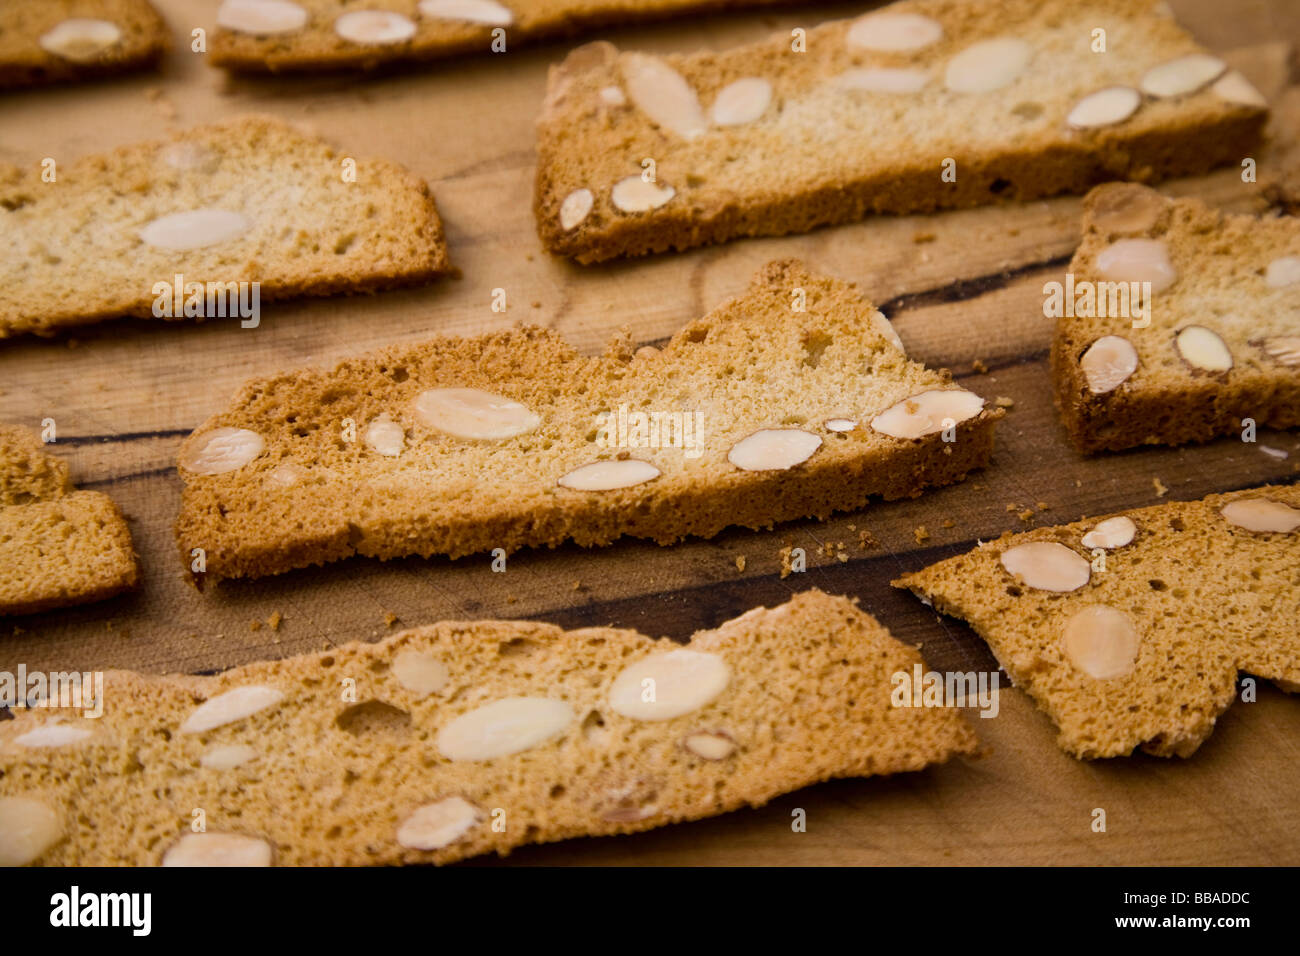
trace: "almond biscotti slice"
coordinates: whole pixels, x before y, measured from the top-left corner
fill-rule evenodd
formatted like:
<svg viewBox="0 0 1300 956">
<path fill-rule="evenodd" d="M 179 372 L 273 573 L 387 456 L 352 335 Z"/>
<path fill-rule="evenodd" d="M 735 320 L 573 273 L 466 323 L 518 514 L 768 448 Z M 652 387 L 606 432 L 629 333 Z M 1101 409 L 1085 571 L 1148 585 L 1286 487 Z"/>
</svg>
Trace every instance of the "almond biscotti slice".
<svg viewBox="0 0 1300 956">
<path fill-rule="evenodd" d="M 427 61 L 459 54 L 501 52 L 543 39 L 575 35 L 601 26 L 634 23 L 713 10 L 761 7 L 789 0 L 382 0 L 223 0 L 216 14 L 216 28 L 212 36 L 212 63 L 232 71 L 256 73 L 370 68 L 389 63 Z"/>
<path fill-rule="evenodd" d="M 1300 221 L 1292 217 L 1262 218 L 1221 213 L 1194 199 L 1170 200 L 1141 185 L 1116 183 L 1097 188 L 1084 201 L 1083 238 L 1052 306 L 1058 318 L 1052 354 L 1056 400 L 1072 442 L 1082 451 L 1118 450 L 1144 444 L 1182 444 L 1240 432 L 1250 420 L 1260 427 L 1292 428 L 1300 424 Z"/>
<path fill-rule="evenodd" d="M 577 50 L 552 71 L 539 127 L 535 211 L 545 247 L 583 263 L 755 236 L 778 235 L 861 219 L 872 212 L 907 213 L 1082 191 L 1113 178 L 1152 180 L 1204 171 L 1241 158 L 1258 141 L 1267 113 L 1262 97 L 1242 78 L 1206 52 L 1154 3 L 1125 0 L 907 0 L 860 17 L 730 50 L 658 57 L 595 44 Z M 1105 32 L 1106 52 L 1093 52 L 1098 29 Z"/>
<path fill-rule="evenodd" d="M 51 608 L 99 601 L 135 587 L 139 571 L 129 531 L 121 512 L 108 496 L 98 492 L 74 490 L 64 461 L 45 452 L 38 438 L 25 428 L 0 424 L 0 615 L 30 613 Z"/>
<path fill-rule="evenodd" d="M 903 576 L 894 585 L 908 588 L 939 611 L 965 619 L 987 643 L 1016 686 L 1025 690 L 1058 726 L 1058 745 L 1080 759 L 1128 755 L 1136 746 L 1156 756 L 1190 756 L 1211 733 L 1217 719 L 1233 700 L 1238 672 L 1244 671 L 1294 693 L 1300 685 L 1300 486 L 1264 486 L 1188 502 L 1175 502 L 1076 523 L 1003 536 L 968 553 Z"/>
<path fill-rule="evenodd" d="M 230 408 L 201 425 L 182 445 L 179 464 L 185 486 L 176 530 L 183 560 L 200 580 L 260 576 L 347 557 L 449 556 L 561 544 L 604 545 L 625 534 L 669 544 L 689 535 L 709 537 L 729 526 L 770 527 L 774 522 L 864 507 L 871 495 L 894 499 L 957 480 L 988 462 L 998 410 L 953 383 L 949 375 L 907 360 L 888 321 L 845 282 L 811 273 L 796 262 L 776 262 L 759 272 L 748 291 L 679 331 L 661 351 L 616 341 L 603 358 L 581 356 L 551 331 L 530 326 L 471 338 L 440 338 L 346 361 L 331 370 L 305 369 L 247 383 Z"/>
<path fill-rule="evenodd" d="M 5 0 L 0 6 L 0 90 L 91 78 L 146 68 L 155 65 L 169 46 L 165 22 L 148 0 Z"/>
<path fill-rule="evenodd" d="M 56 182 L 44 182 L 42 168 L 0 167 L 0 338 L 27 332 L 41 333 L 126 315 L 172 319 L 238 316 L 247 328 L 260 321 L 260 301 L 296 296 L 368 291 L 429 280 L 449 270 L 440 219 L 427 185 L 393 163 L 352 158 L 278 120 L 254 116 L 189 129 L 166 140 L 136 144 L 55 167 Z"/>
<path fill-rule="evenodd" d="M 916 771 L 976 749 L 974 733 L 956 709 L 891 705 L 892 676 L 922 667 L 922 658 L 849 600 L 812 589 L 773 609 L 757 608 L 683 644 L 607 627 L 565 631 L 550 625 L 518 621 L 448 622 L 282 661 L 244 666 L 213 677 L 149 677 L 117 670 L 104 675 L 98 719 L 28 708 L 0 726 L 0 864 L 97 865 L 338 865 L 438 863 L 573 837 L 631 833 L 766 803 L 778 795 L 826 780 Z"/>
</svg>

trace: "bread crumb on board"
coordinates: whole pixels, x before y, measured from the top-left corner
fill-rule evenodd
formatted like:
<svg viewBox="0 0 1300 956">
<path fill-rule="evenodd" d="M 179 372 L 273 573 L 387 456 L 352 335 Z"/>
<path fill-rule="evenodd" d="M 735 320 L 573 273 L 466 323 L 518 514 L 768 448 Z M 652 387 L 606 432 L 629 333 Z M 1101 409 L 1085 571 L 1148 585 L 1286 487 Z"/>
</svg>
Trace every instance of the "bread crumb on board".
<svg viewBox="0 0 1300 956">
<path fill-rule="evenodd" d="M 1152 481 L 1157 497 L 1163 497 L 1167 494 L 1169 489 L 1164 484 L 1158 476 L 1152 478 Z"/>
</svg>

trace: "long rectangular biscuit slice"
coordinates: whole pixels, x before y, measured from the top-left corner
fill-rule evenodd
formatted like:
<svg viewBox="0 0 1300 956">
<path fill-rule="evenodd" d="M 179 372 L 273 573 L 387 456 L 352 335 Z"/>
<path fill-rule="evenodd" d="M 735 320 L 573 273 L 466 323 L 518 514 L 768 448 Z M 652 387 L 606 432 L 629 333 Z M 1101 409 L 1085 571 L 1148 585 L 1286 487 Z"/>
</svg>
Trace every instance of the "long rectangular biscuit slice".
<svg viewBox="0 0 1300 956">
<path fill-rule="evenodd" d="M 213 64 L 235 72 L 253 73 L 375 68 L 383 64 L 428 61 L 461 54 L 500 54 L 540 40 L 572 36 L 604 26 L 623 25 L 711 11 L 763 7 L 791 0 L 422 0 L 385 0 L 357 5 L 331 0 L 225 0 L 217 10 L 211 55 Z"/>
<path fill-rule="evenodd" d="M 989 646 L 1016 686 L 1027 692 L 1059 728 L 1058 745 L 1078 758 L 1122 757 L 1138 747 L 1157 756 L 1190 756 L 1211 733 L 1218 717 L 1234 700 L 1239 671 L 1270 681 L 1289 692 L 1300 691 L 1300 486 L 1264 486 L 1190 501 L 1168 503 L 1092 520 L 1003 536 L 968 553 L 903 576 L 894 585 L 908 588 L 939 611 L 965 619 Z"/>
<path fill-rule="evenodd" d="M 88 79 L 145 69 L 158 63 L 169 44 L 165 22 L 148 0 L 6 0 L 0 7 L 0 90 Z"/>
<path fill-rule="evenodd" d="M 1145 444 L 1183 444 L 1241 432 L 1250 421 L 1259 427 L 1293 428 L 1300 425 L 1300 219 L 1223 214 L 1194 199 L 1169 200 L 1138 184 L 1108 184 L 1093 191 L 1084 201 L 1083 236 L 1060 290 L 1052 364 L 1057 404 L 1072 442 L 1082 451 L 1118 450 Z"/>
<path fill-rule="evenodd" d="M 126 521 L 113 501 L 101 492 L 74 490 L 64 461 L 45 452 L 34 434 L 18 426 L 0 425 L 0 615 L 26 614 L 53 608 L 99 601 L 136 587 L 139 567 Z"/>
<path fill-rule="evenodd" d="M 861 219 L 872 213 L 911 213 L 1076 192 L 1108 179 L 1159 180 L 1238 162 L 1258 141 L 1268 110 L 1248 82 L 1205 51 L 1155 4 L 1114 0 L 908 0 L 850 21 L 838 21 L 731 50 L 659 57 L 596 44 L 581 48 L 552 70 L 539 124 L 535 211 L 540 237 L 548 250 L 584 263 L 757 236 L 781 235 Z"/>
<path fill-rule="evenodd" d="M 351 556 L 459 555 L 562 544 L 604 545 L 625 534 L 669 544 L 689 535 L 711 537 L 730 525 L 760 529 L 780 521 L 864 507 L 872 495 L 894 500 L 958 480 L 990 459 L 995 421 L 1004 414 L 939 372 L 908 360 L 887 320 L 845 282 L 811 273 L 797 262 L 776 262 L 758 273 L 747 292 L 680 330 L 661 351 L 616 341 L 602 358 L 581 356 L 551 331 L 528 326 L 471 338 L 441 338 L 348 360 L 331 370 L 305 369 L 249 382 L 227 410 L 203 423 L 182 445 L 179 463 L 185 485 L 176 532 L 183 561 L 201 581 L 265 575 Z"/>
<path fill-rule="evenodd" d="M 428 281 L 449 270 L 440 220 L 428 186 L 397 164 L 348 156 L 272 117 L 251 116 L 190 129 L 165 140 L 141 143 L 54 166 L 55 182 L 43 182 L 43 168 L 0 167 L 0 338 L 26 333 L 42 334 L 122 316 L 153 317 L 168 320 L 239 315 L 246 321 L 259 321 L 252 308 L 255 282 L 258 302 L 295 296 L 368 291 Z"/>
<path fill-rule="evenodd" d="M 626 834 L 766 803 L 781 794 L 825 780 L 915 771 L 976 750 L 975 735 L 956 709 L 893 707 L 892 676 L 921 666 L 922 658 L 849 600 L 811 590 L 773 609 L 756 608 L 714 630 L 699 631 L 686 645 L 602 626 L 567 632 L 547 624 L 495 621 L 442 623 L 282 661 L 249 665 L 211 677 L 148 677 L 118 670 L 104 674 L 101 717 L 30 708 L 0 726 L 0 864 L 95 865 L 340 865 L 438 863 L 572 837 Z M 200 810 L 205 832 L 191 829 Z"/>
</svg>

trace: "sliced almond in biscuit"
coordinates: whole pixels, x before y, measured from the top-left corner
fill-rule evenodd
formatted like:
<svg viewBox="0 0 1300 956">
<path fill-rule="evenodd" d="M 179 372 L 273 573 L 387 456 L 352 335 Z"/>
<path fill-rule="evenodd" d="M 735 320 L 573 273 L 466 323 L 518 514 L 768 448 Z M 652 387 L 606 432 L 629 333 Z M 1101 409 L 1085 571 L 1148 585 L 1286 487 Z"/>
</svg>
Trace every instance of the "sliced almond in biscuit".
<svg viewBox="0 0 1300 956">
<path fill-rule="evenodd" d="M 727 454 L 728 461 L 742 470 L 753 471 L 785 470 L 800 464 L 809 459 L 823 443 L 821 437 L 801 429 L 786 428 L 782 429 L 760 429 L 735 444 Z"/>
<path fill-rule="evenodd" d="M 1155 190 L 1137 183 L 1112 183 L 1098 188 L 1094 193 L 1090 205 L 1090 223 L 1099 232 L 1117 234 L 1132 234 L 1148 232 L 1156 224 L 1161 213 L 1167 204 L 1165 199 Z"/>
<path fill-rule="evenodd" d="M 251 746 L 243 744 L 232 744 L 228 745 L 217 745 L 210 748 L 200 757 L 200 765 L 207 769 L 222 771 L 234 769 L 259 756 L 258 751 Z"/>
<path fill-rule="evenodd" d="M 909 440 L 936 433 L 980 414 L 985 403 L 981 397 L 963 389 L 932 389 L 904 399 L 873 418 L 870 423 L 873 430 L 895 438 Z"/>
<path fill-rule="evenodd" d="M 1272 260 L 1267 266 L 1264 277 L 1267 285 L 1274 288 L 1279 288 L 1300 283 L 1300 256 L 1284 256 Z"/>
<path fill-rule="evenodd" d="M 0 796 L 0 866 L 24 866 L 37 860 L 63 837 L 64 831 L 60 816 L 52 807 L 40 800 L 19 796 Z"/>
<path fill-rule="evenodd" d="M 1138 367 L 1138 354 L 1132 344 L 1123 336 L 1107 335 L 1096 340 L 1084 353 L 1080 359 L 1080 367 L 1083 372 L 1090 391 L 1094 394 L 1103 394 L 1111 392 L 1128 379 Z"/>
<path fill-rule="evenodd" d="M 1034 52 L 1026 41 L 1012 38 L 998 38 L 978 42 L 968 47 L 949 61 L 945 71 L 945 86 L 953 92 L 975 94 L 989 92 L 1005 87 L 1017 79 L 1026 69 Z"/>
<path fill-rule="evenodd" d="M 565 733 L 574 720 L 574 709 L 565 701 L 548 698 L 515 696 L 497 700 L 455 718 L 438 732 L 435 745 L 443 755 L 452 761 L 482 761 L 526 751 Z"/>
<path fill-rule="evenodd" d="M 841 433 L 851 431 L 857 427 L 857 421 L 853 419 L 843 418 L 833 418 L 826 421 L 825 426 L 829 431 Z"/>
<path fill-rule="evenodd" d="M 397 13 L 377 10 L 359 10 L 342 14 L 334 21 L 334 31 L 344 39 L 361 45 L 384 45 L 405 42 L 416 33 L 416 24 L 407 17 Z"/>
<path fill-rule="evenodd" d="M 1131 87 L 1119 86 L 1112 86 L 1090 94 L 1077 102 L 1067 116 L 1067 124 L 1072 127 L 1082 129 L 1102 127 L 1117 124 L 1127 119 L 1135 113 L 1141 102 L 1141 94 Z"/>
<path fill-rule="evenodd" d="M 599 95 L 602 102 L 606 105 L 612 107 L 621 107 L 626 105 L 627 100 L 622 88 L 616 85 L 602 87 L 599 91 Z"/>
<path fill-rule="evenodd" d="M 425 850 L 436 850 L 448 846 L 466 835 L 482 816 L 479 809 L 472 803 L 459 796 L 452 796 L 420 807 L 408 816 L 396 830 L 396 839 L 399 844 L 410 849 Z"/>
<path fill-rule="evenodd" d="M 380 454 L 391 457 L 401 456 L 404 446 L 405 433 L 401 425 L 391 420 L 389 415 L 385 414 L 378 417 L 369 424 L 364 434 L 363 439 L 368 446 Z"/>
<path fill-rule="evenodd" d="M 180 454 L 179 463 L 181 468 L 199 475 L 215 475 L 238 470 L 259 457 L 265 451 L 265 442 L 261 435 L 248 429 L 222 426 L 193 437 L 185 443 Z"/>
<path fill-rule="evenodd" d="M 1224 61 L 1210 55 L 1197 53 L 1183 56 L 1154 67 L 1144 75 L 1140 84 L 1143 92 L 1158 98 L 1167 98 L 1185 95 L 1197 91 L 1219 77 L 1227 69 Z"/>
<path fill-rule="evenodd" d="M 163 867 L 269 867 L 272 862 L 272 847 L 264 839 L 233 833 L 205 832 L 186 834 L 165 852 L 161 862 Z"/>
<path fill-rule="evenodd" d="M 614 206 L 623 212 L 636 213 L 648 211 L 661 207 L 676 195 L 674 187 L 646 181 L 639 175 L 622 179 L 611 188 L 611 200 Z"/>
<path fill-rule="evenodd" d="M 892 324 L 881 312 L 875 310 L 871 317 L 872 322 L 876 329 L 895 347 L 901 352 L 906 353 L 904 345 Z"/>
<path fill-rule="evenodd" d="M 562 202 L 559 213 L 561 227 L 566 231 L 572 230 L 584 220 L 592 210 L 594 203 L 594 196 L 590 189 L 580 188 L 568 194 Z"/>
<path fill-rule="evenodd" d="M 247 685 L 219 694 L 209 699 L 195 709 L 179 728 L 179 732 L 184 734 L 201 733 L 245 718 L 277 704 L 283 699 L 285 693 L 275 688 L 262 685 Z"/>
<path fill-rule="evenodd" d="M 557 484 L 570 489 L 584 491 L 606 491 L 636 486 L 659 477 L 661 471 L 649 462 L 631 458 L 620 460 L 596 461 L 573 470 L 558 478 Z"/>
<path fill-rule="evenodd" d="M 395 655 L 391 667 L 393 676 L 401 686 L 421 698 L 440 691 L 450 682 L 450 672 L 443 662 L 429 653 L 411 650 L 405 650 Z"/>
<path fill-rule="evenodd" d="M 284 0 L 224 0 L 217 14 L 217 22 L 220 27 L 237 32 L 262 36 L 278 35 L 297 31 L 305 26 L 309 18 L 308 11 L 298 4 Z"/>
<path fill-rule="evenodd" d="M 1289 337 L 1283 336 L 1266 338 L 1260 345 L 1261 350 L 1269 357 L 1283 365 L 1293 367 L 1300 367 L 1300 336 Z"/>
<path fill-rule="evenodd" d="M 169 144 L 163 148 L 160 155 L 163 161 L 171 168 L 183 171 L 199 171 L 207 173 L 215 171 L 221 161 L 219 155 L 207 146 L 196 142 L 182 141 Z"/>
<path fill-rule="evenodd" d="M 250 221 L 240 213 L 229 210 L 214 208 L 201 208 L 167 215 L 149 222 L 139 233 L 141 240 L 152 247 L 173 251 L 186 251 L 210 246 L 236 239 L 247 233 L 251 226 Z"/>
<path fill-rule="evenodd" d="M 930 74 L 923 70 L 907 68 L 882 68 L 857 68 L 844 71 L 835 80 L 836 85 L 842 90 L 857 90 L 876 93 L 905 94 L 918 92 L 929 83 Z"/>
<path fill-rule="evenodd" d="M 75 62 L 82 63 L 94 60 L 103 52 L 118 43 L 122 36 L 120 28 L 110 21 L 90 18 L 68 18 L 40 37 L 39 44 L 47 53 Z"/>
<path fill-rule="evenodd" d="M 704 759 L 713 760 L 722 760 L 731 755 L 736 749 L 736 742 L 724 733 L 705 731 L 700 731 L 688 735 L 683 741 L 683 745 L 687 750 Z"/>
<path fill-rule="evenodd" d="M 14 742 L 27 748 L 56 748 L 81 742 L 91 737 L 93 732 L 84 728 L 62 723 L 47 723 L 15 738 Z"/>
<path fill-rule="evenodd" d="M 1168 288 L 1177 280 L 1177 273 L 1170 260 L 1167 246 L 1163 240 L 1144 238 L 1123 238 L 1112 243 L 1096 255 L 1096 266 L 1104 278 L 1115 281 L 1126 281 L 1150 282 L 1153 295 Z"/>
<path fill-rule="evenodd" d="M 1245 106 L 1262 108 L 1267 106 L 1267 101 L 1261 92 L 1243 75 L 1239 72 L 1234 70 L 1226 73 L 1215 82 L 1211 88 L 1212 92 L 1219 98 L 1227 102 Z"/>
<path fill-rule="evenodd" d="M 421 0 L 418 6 L 419 13 L 429 17 L 463 21 L 494 26 L 508 26 L 513 22 L 514 16 L 510 9 L 494 0 Z"/>
<path fill-rule="evenodd" d="M 720 655 L 683 648 L 654 653 L 624 668 L 610 685 L 609 706 L 620 715 L 639 720 L 652 721 L 667 720 L 696 711 L 716 699 L 730 683 L 730 668 Z"/>
<path fill-rule="evenodd" d="M 285 462 L 278 465 L 266 473 L 264 480 L 266 484 L 274 488 L 286 488 L 294 486 L 303 480 L 307 474 L 307 470 L 294 462 Z"/>
<path fill-rule="evenodd" d="M 854 21 L 846 36 L 846 42 L 850 48 L 880 52 L 908 52 L 918 50 L 938 42 L 943 36 L 942 24 L 930 17 L 909 13 L 880 12 L 867 14 Z"/>
<path fill-rule="evenodd" d="M 1100 522 L 1081 538 L 1081 543 L 1086 548 L 1114 549 L 1126 546 L 1132 542 L 1137 530 L 1135 522 L 1127 516 L 1116 516 Z"/>
<path fill-rule="evenodd" d="M 1061 636 L 1061 647 L 1066 657 L 1074 666 L 1094 679 L 1105 680 L 1126 676 L 1134 671 L 1140 645 L 1140 638 L 1129 617 L 1121 611 L 1106 605 L 1092 605 L 1077 611 L 1067 622 Z"/>
<path fill-rule="evenodd" d="M 1268 533 L 1290 533 L 1300 527 L 1300 510 L 1292 507 L 1284 503 L 1261 497 L 1235 499 L 1223 506 L 1220 513 L 1229 523 L 1253 532 Z"/>
<path fill-rule="evenodd" d="M 760 118 L 766 111 L 772 100 L 773 88 L 769 80 L 756 77 L 750 77 L 733 82 L 719 91 L 711 109 L 711 116 L 714 123 L 720 126 L 732 126 L 748 124 Z"/>
<path fill-rule="evenodd" d="M 1001 554 L 1000 562 L 1006 571 L 1031 588 L 1061 593 L 1077 590 L 1089 582 L 1091 570 L 1090 563 L 1076 552 L 1062 544 L 1054 542 L 1032 542 L 1009 548 Z"/>
<path fill-rule="evenodd" d="M 416 417 L 429 427 L 458 438 L 474 440 L 499 440 L 518 436 L 533 431 L 540 423 L 540 417 L 523 404 L 496 394 L 473 388 L 436 388 L 421 392 L 413 401 L 413 410 Z"/>
<path fill-rule="evenodd" d="M 1193 325 L 1184 328 L 1176 334 L 1175 345 L 1183 361 L 1194 369 L 1212 372 L 1224 372 L 1230 370 L 1233 365 L 1232 355 L 1227 345 L 1217 333 L 1203 326 Z"/>
<path fill-rule="evenodd" d="M 694 139 L 706 131 L 707 123 L 696 92 L 682 75 L 662 59 L 647 54 L 627 53 L 621 59 L 625 89 L 632 102 L 658 126 L 686 139 Z"/>
</svg>

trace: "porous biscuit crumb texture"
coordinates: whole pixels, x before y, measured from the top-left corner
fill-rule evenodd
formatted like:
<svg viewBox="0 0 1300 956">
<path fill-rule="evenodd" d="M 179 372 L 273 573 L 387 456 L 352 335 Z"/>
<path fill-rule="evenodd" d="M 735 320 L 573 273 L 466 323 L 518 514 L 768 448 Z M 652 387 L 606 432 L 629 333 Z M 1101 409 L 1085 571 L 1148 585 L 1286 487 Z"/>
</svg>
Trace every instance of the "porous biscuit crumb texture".
<svg viewBox="0 0 1300 956">
<path fill-rule="evenodd" d="M 204 423 L 181 447 L 180 470 L 185 486 L 176 532 L 183 559 L 202 547 L 210 580 L 271 574 L 350 556 L 461 555 L 560 544 L 604 545 L 625 534 L 670 544 L 688 535 L 710 537 L 729 526 L 765 528 L 778 521 L 860 508 L 874 495 L 892 500 L 955 481 L 988 461 L 999 411 L 953 383 L 949 375 L 907 360 L 886 320 L 848 284 L 786 260 L 760 270 L 749 291 L 682 329 L 662 350 L 635 350 L 621 339 L 602 357 L 582 357 L 551 331 L 529 326 L 472 338 L 443 338 L 351 359 L 330 370 L 306 369 L 248 383 L 228 410 Z"/>
<path fill-rule="evenodd" d="M 0 7 L 0 90 L 80 80 L 143 69 L 157 64 L 169 45 L 166 24 L 148 0 L 6 0 Z"/>
<path fill-rule="evenodd" d="M 0 614 L 25 614 L 57 607 L 99 601 L 135 587 L 138 577 L 137 561 L 126 522 L 114 502 L 101 492 L 75 490 L 70 480 L 65 462 L 45 451 L 37 434 L 18 426 L 0 425 Z"/>
<path fill-rule="evenodd" d="M 940 611 L 966 620 L 988 644 L 1016 687 L 1026 691 L 1058 727 L 1060 747 L 1079 758 L 1125 756 L 1138 747 L 1156 756 L 1190 756 L 1211 733 L 1218 717 L 1232 702 L 1239 671 L 1272 681 L 1286 691 L 1300 690 L 1300 486 L 1264 486 L 1187 502 L 1171 502 L 1106 517 L 1003 536 L 964 555 L 938 563 L 895 581 Z"/>
<path fill-rule="evenodd" d="M 1293 428 L 1300 424 L 1300 219 L 1224 214 L 1194 199 L 1171 200 L 1139 184 L 1110 184 L 1093 190 L 1084 200 L 1083 238 L 1068 269 L 1077 290 L 1075 314 L 1059 317 L 1051 355 L 1057 403 L 1070 438 L 1081 451 L 1119 450 L 1145 444 L 1183 444 L 1241 432 L 1248 418 L 1258 427 Z M 1132 301 L 1133 283 L 1150 283 L 1150 309 L 1140 317 L 1123 304 Z"/>
<path fill-rule="evenodd" d="M 552 69 L 539 123 L 535 213 L 545 247 L 582 263 L 691 247 L 747 236 L 781 235 L 863 218 L 872 213 L 911 213 L 1076 192 L 1112 178 L 1154 181 L 1240 161 L 1259 139 L 1268 111 L 1257 93 L 1249 97 L 1223 62 L 1207 54 L 1171 18 L 1130 0 L 910 0 L 807 30 L 805 50 L 797 50 L 789 33 L 730 50 L 659 56 L 618 50 L 604 41 L 581 47 Z M 1106 30 L 1107 53 L 1093 52 L 1093 32 Z M 1126 108 L 1117 111 L 1107 92 L 1122 89 Z"/>
<path fill-rule="evenodd" d="M 431 280 L 449 270 L 440 219 L 427 185 L 396 164 L 351 157 L 275 118 L 249 116 L 183 131 L 165 140 L 141 143 L 59 165 L 56 184 L 41 183 L 39 166 L 27 172 L 0 164 L 0 338 L 25 333 L 47 334 L 61 328 L 128 316 L 180 319 L 236 315 L 235 303 L 251 304 L 252 283 L 257 283 L 259 302 L 295 296 L 363 292 Z M 356 161 L 354 177 L 344 160 Z"/>
<path fill-rule="evenodd" d="M 212 677 L 147 677 L 119 670 L 105 674 L 104 717 L 92 721 L 25 709 L 0 726 L 0 851 L 6 863 L 60 865 L 306 865 L 437 863 L 572 837 L 629 833 L 766 803 L 780 794 L 825 780 L 913 771 L 976 750 L 975 735 L 956 709 L 892 707 L 891 676 L 923 665 L 920 656 L 848 600 L 813 590 L 773 609 L 758 608 L 682 644 L 607 627 L 570 631 L 528 622 L 443 623 L 283 661 L 253 664 Z M 357 701 L 341 702 L 339 686 L 347 677 L 356 680 Z M 191 833 L 194 809 L 203 809 L 207 833 Z"/>
</svg>

